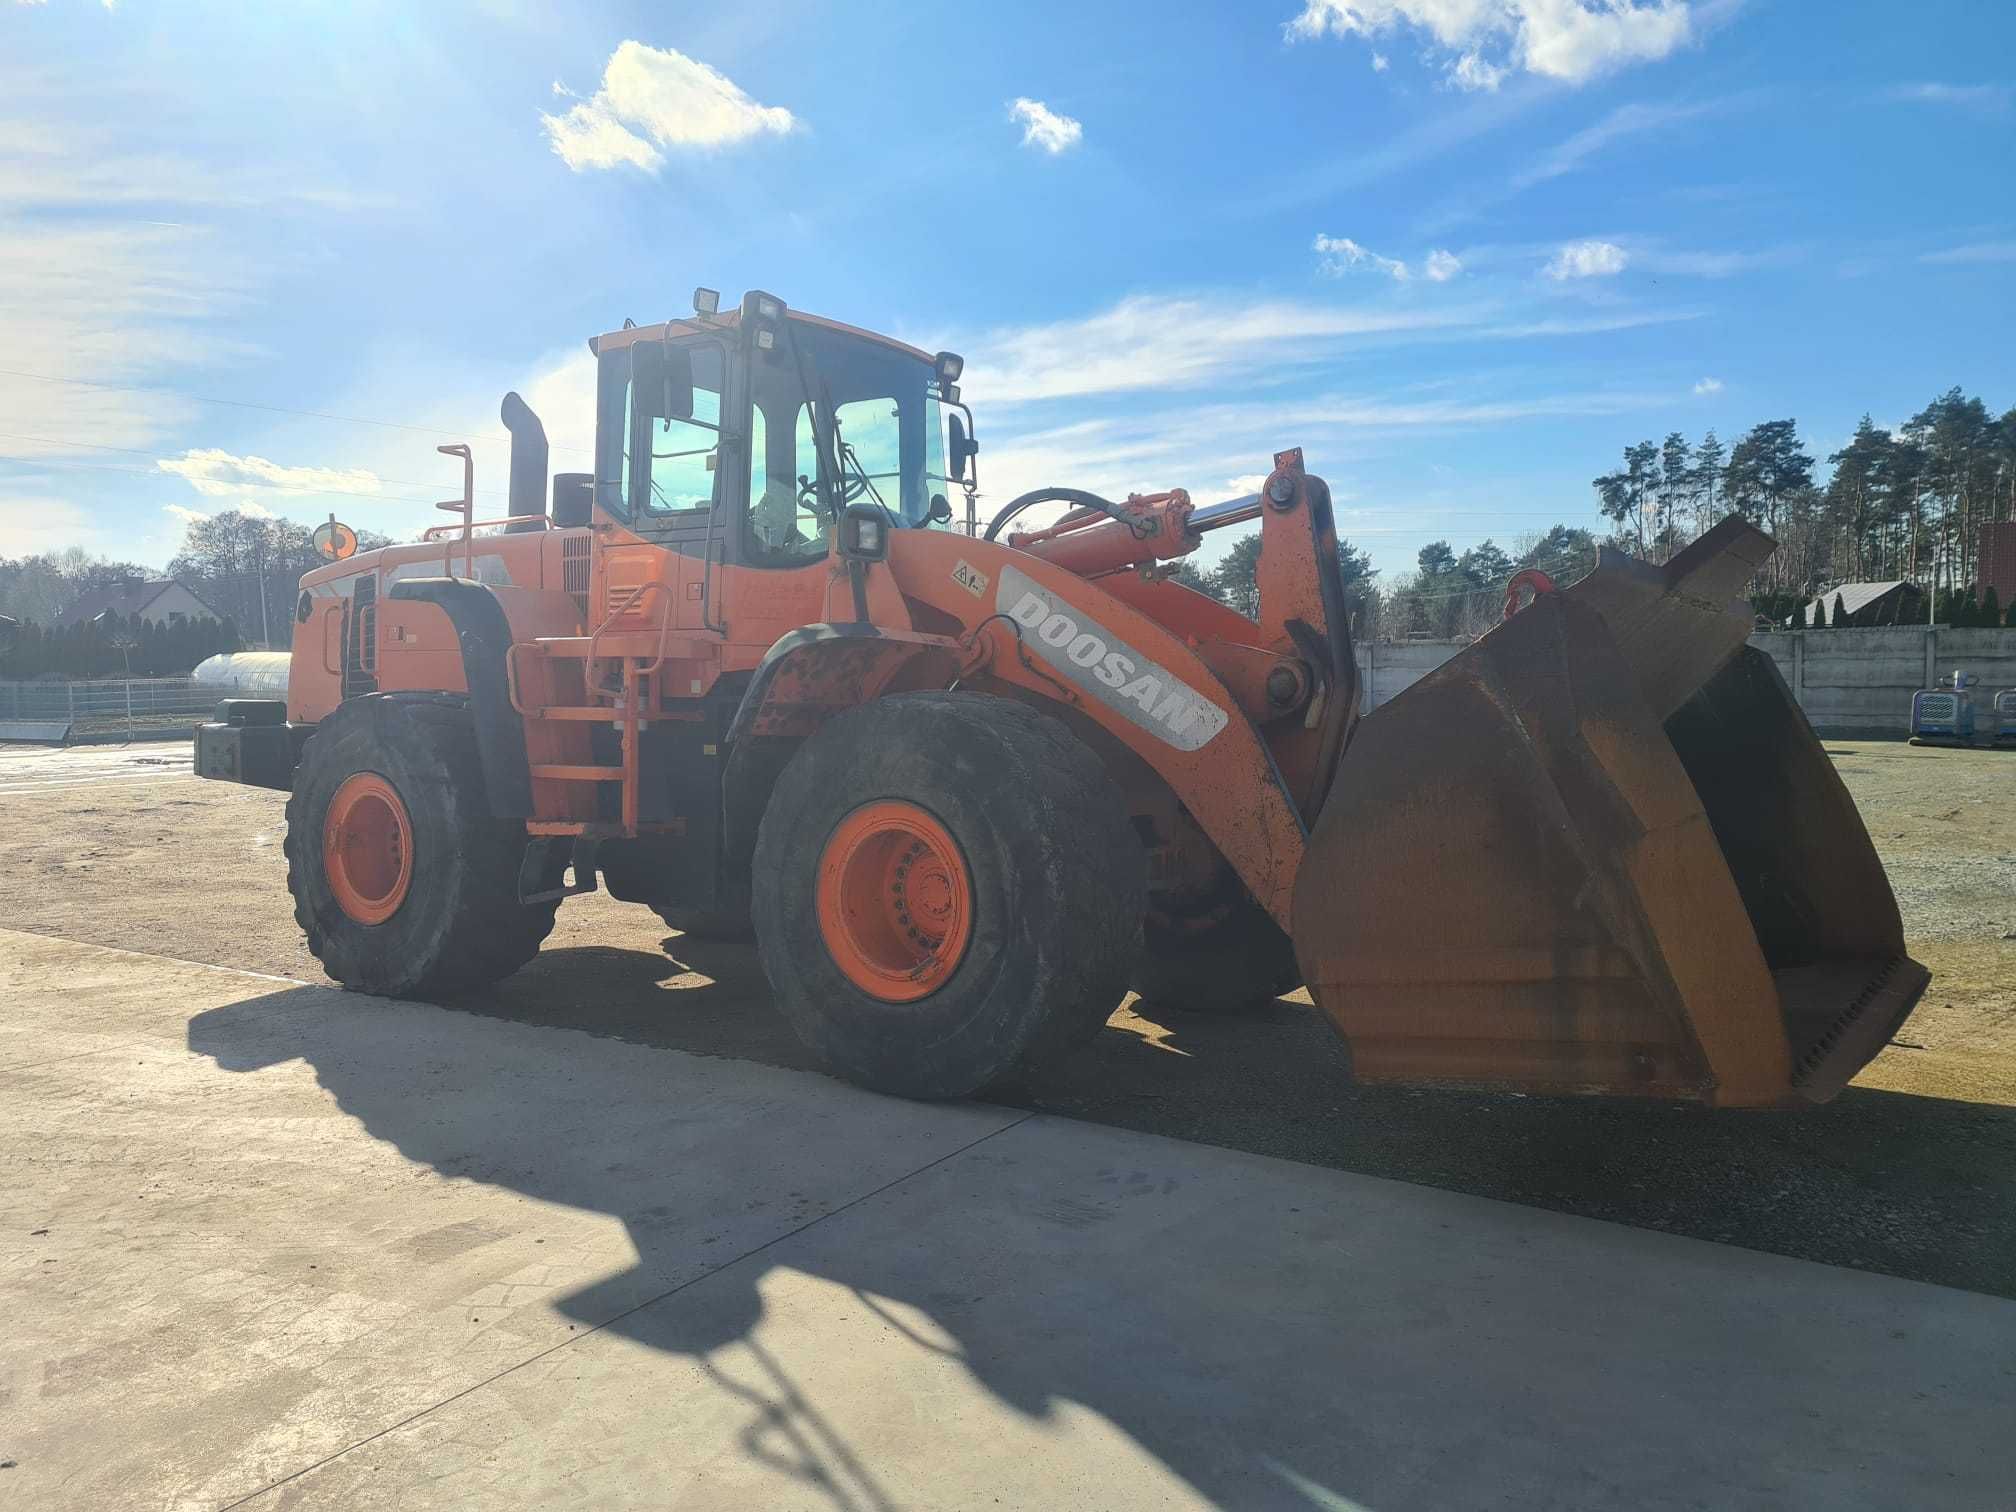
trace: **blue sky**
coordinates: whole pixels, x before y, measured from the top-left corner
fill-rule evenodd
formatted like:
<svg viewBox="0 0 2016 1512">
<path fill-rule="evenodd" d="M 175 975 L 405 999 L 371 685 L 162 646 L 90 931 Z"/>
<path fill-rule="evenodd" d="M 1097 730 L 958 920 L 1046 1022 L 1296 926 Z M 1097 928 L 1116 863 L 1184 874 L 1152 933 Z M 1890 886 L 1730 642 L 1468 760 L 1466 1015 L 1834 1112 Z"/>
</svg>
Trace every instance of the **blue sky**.
<svg viewBox="0 0 2016 1512">
<path fill-rule="evenodd" d="M 477 439 L 480 489 L 502 491 L 498 397 L 523 389 L 560 443 L 589 441 L 587 336 L 685 311 L 692 286 L 772 289 L 797 306 L 966 353 L 990 500 L 1042 483 L 1226 497 L 1295 443 L 1338 491 L 1341 529 L 1392 573 L 1435 537 L 1463 545 L 1595 518 L 1589 480 L 1634 440 L 1795 415 L 1816 452 L 1839 445 L 1864 410 L 1892 425 L 1956 382 L 2000 411 L 2016 401 L 2016 5 L 1781 0 L 1248 0 L 1222 6 L 398 5 L 319 0 L 267 5 L 0 1 L 0 555 L 72 544 L 161 563 L 190 514 L 244 506 L 410 534 L 458 482 L 436 441 Z"/>
</svg>

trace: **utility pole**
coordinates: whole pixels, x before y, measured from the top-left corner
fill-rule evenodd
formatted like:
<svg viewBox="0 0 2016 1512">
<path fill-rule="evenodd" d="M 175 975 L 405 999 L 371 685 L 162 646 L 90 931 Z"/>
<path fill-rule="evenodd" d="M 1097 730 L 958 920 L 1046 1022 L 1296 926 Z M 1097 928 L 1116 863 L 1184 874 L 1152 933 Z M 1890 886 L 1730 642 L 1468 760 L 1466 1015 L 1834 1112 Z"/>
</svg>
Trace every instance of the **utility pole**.
<svg viewBox="0 0 2016 1512">
<path fill-rule="evenodd" d="M 256 537 L 255 556 L 260 604 L 261 640 L 263 649 L 271 650 L 270 628 L 268 616 L 265 530 L 262 525 Z"/>
</svg>

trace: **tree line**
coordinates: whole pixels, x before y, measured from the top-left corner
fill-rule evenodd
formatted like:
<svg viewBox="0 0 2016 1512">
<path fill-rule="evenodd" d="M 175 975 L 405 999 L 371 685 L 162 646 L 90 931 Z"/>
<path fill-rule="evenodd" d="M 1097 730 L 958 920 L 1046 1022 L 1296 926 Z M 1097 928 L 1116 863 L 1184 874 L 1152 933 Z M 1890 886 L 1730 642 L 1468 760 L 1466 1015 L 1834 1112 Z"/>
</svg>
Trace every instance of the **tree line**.
<svg viewBox="0 0 2016 1512">
<path fill-rule="evenodd" d="M 1420 548 L 1414 569 L 1380 584 L 1363 553 L 1341 542 L 1341 560 L 1353 605 L 1354 633 L 1364 637 L 1477 635 L 1501 618 L 1506 584 L 1522 569 L 1537 568 L 1566 584 L 1593 567 L 1599 544 L 1662 563 L 1731 512 L 1753 521 L 1779 542 L 1749 589 L 1753 607 L 1768 624 L 1792 622 L 1820 600 L 1814 622 L 1824 628 L 1848 621 L 1832 590 L 1842 582 L 1905 580 L 1932 588 L 1932 617 L 1950 626 L 2016 625 L 2016 606 L 1975 588 L 1981 524 L 2016 518 L 2016 407 L 1995 417 L 1984 402 L 1955 386 L 1893 430 L 1880 427 L 1865 413 L 1848 443 L 1825 458 L 1832 470 L 1823 482 L 1794 419 L 1763 421 L 1727 444 L 1711 429 L 1696 443 L 1677 431 L 1625 447 L 1619 468 L 1592 479 L 1597 508 L 1611 526 L 1607 536 L 1564 524 L 1518 538 L 1508 551 L 1490 539 L 1459 553 L 1444 539 Z M 1257 600 L 1258 536 L 1243 537 L 1210 573 L 1180 563 L 1174 577 L 1250 615 Z"/>
<path fill-rule="evenodd" d="M 31 619 L 14 628 L 0 627 L 0 677 L 23 680 L 46 676 L 80 679 L 130 676 L 134 678 L 184 676 L 208 656 L 242 649 L 234 621 L 202 618 L 153 624 L 138 617 L 108 616 L 62 627 L 49 627 Z"/>
<path fill-rule="evenodd" d="M 1658 444 L 1646 439 L 1623 450 L 1621 467 L 1592 479 L 1600 512 L 1613 523 L 1617 542 L 1661 562 L 1732 510 L 1759 525 L 1780 543 L 1753 586 L 1759 595 L 1810 597 L 1831 584 L 1852 581 L 1928 581 L 1961 594 L 1976 577 L 1980 526 L 2016 516 L 2016 407 L 1996 418 L 1984 402 L 1955 386 L 1891 431 L 1864 414 L 1848 443 L 1825 458 L 1832 470 L 1823 484 L 1815 476 L 1816 463 L 1791 418 L 1759 423 L 1726 448 L 1712 430 L 1696 445 L 1676 430 Z"/>
<path fill-rule="evenodd" d="M 272 649 L 286 649 L 291 641 L 292 612 L 301 575 L 327 562 L 312 545 L 313 525 L 282 518 L 227 511 L 189 522 L 180 551 L 169 561 L 166 575 L 185 584 L 224 615 L 243 626 L 247 637 L 265 640 Z M 359 551 L 370 551 L 392 544 L 391 537 L 361 529 L 356 531 Z"/>
<path fill-rule="evenodd" d="M 1357 639 L 1447 638 L 1481 633 L 1500 620 L 1509 581 L 1522 570 L 1537 569 L 1565 586 L 1594 566 L 1598 542 L 1589 530 L 1558 524 L 1548 530 L 1518 537 L 1509 552 L 1490 538 L 1458 554 L 1446 540 L 1431 542 L 1417 553 L 1416 568 L 1382 587 L 1366 553 L 1340 538 L 1339 558 L 1352 634 Z M 1172 579 L 1206 593 L 1251 618 L 1258 613 L 1258 532 L 1239 538 L 1215 568 L 1203 573 L 1186 561 L 1179 561 Z"/>
<path fill-rule="evenodd" d="M 313 525 L 261 514 L 227 511 L 188 522 L 180 548 L 163 572 L 137 563 L 98 556 L 78 548 L 0 560 L 0 614 L 17 622 L 12 650 L 0 646 L 0 676 L 29 677 L 52 673 L 70 676 L 120 675 L 127 657 L 107 639 L 115 633 L 139 639 L 129 650 L 134 676 L 180 676 L 210 654 L 240 648 L 240 636 L 284 650 L 291 640 L 292 612 L 300 575 L 325 562 L 312 546 Z M 157 581 L 166 576 L 183 584 L 217 612 L 219 620 L 194 622 L 180 633 L 156 633 L 157 627 L 136 631 L 130 625 L 54 628 L 57 617 L 84 595 L 129 580 Z M 388 536 L 359 529 L 359 550 L 372 550 L 392 543 Z"/>
</svg>

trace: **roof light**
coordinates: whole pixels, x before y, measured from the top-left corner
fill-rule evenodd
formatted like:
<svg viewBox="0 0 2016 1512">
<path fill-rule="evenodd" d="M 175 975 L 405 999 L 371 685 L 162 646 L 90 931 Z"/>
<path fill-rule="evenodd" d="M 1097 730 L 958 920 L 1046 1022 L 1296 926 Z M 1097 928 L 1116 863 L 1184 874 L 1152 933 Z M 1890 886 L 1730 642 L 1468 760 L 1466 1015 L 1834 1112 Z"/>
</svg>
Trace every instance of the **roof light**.
<svg viewBox="0 0 2016 1512">
<path fill-rule="evenodd" d="M 941 351 L 933 358 L 936 375 L 942 383 L 956 383 L 963 374 L 963 358 L 958 354 L 947 351 Z"/>
<path fill-rule="evenodd" d="M 698 286 L 693 293 L 693 306 L 695 314 L 702 317 L 711 317 L 718 313 L 721 294 L 716 290 Z"/>
</svg>

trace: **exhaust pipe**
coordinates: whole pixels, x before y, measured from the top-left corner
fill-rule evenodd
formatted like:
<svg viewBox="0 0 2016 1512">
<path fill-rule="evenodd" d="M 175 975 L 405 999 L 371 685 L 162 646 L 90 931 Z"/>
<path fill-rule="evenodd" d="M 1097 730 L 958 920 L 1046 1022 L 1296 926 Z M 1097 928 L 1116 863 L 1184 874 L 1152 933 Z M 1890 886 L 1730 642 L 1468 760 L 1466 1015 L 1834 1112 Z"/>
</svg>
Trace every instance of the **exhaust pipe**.
<svg viewBox="0 0 2016 1512">
<path fill-rule="evenodd" d="M 502 400 L 501 419 L 511 437 L 508 514 L 515 519 L 544 515 L 549 455 L 549 445 L 541 421 L 516 391 L 511 391 Z M 528 522 L 506 526 L 507 533 L 536 528 Z"/>
</svg>

